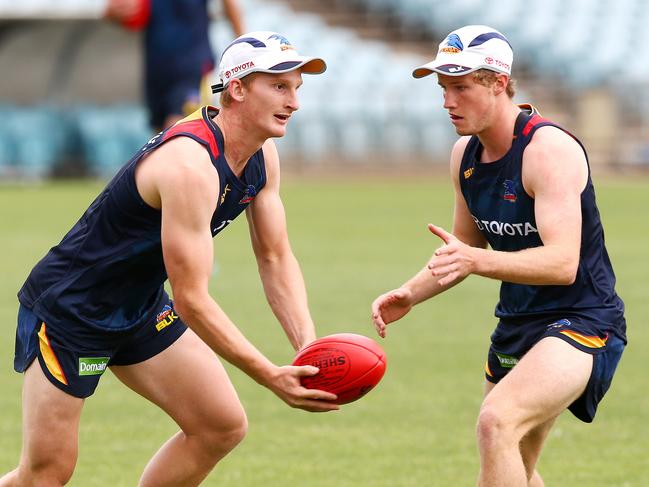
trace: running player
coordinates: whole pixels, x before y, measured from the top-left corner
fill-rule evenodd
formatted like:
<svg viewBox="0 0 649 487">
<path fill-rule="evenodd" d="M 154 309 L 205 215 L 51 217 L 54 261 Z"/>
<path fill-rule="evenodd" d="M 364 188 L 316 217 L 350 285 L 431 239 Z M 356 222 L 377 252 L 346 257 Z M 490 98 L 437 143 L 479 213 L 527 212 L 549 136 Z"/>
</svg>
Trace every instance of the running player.
<svg viewBox="0 0 649 487">
<path fill-rule="evenodd" d="M 220 68 L 222 110 L 205 107 L 153 138 L 125 165 L 61 241 L 34 268 L 19 293 L 20 306 L 17 331 L 15 369 L 24 373 L 23 406 L 23 448 L 19 467 L 0 479 L 0 486 L 64 485 L 71 478 L 77 458 L 78 427 L 85 398 L 92 394 L 107 367 L 130 388 L 159 406 L 180 426 L 180 431 L 163 445 L 144 470 L 140 486 L 197 486 L 218 462 L 241 441 L 247 429 L 246 415 L 216 352 L 292 406 L 314 412 L 336 410 L 333 394 L 301 387 L 300 377 L 317 373 L 317 367 L 276 366 L 244 337 L 207 291 L 213 260 L 213 238 L 246 209 L 251 239 L 267 299 L 295 351 L 316 338 L 300 268 L 290 248 L 279 190 L 279 158 L 271 137 L 283 137 L 290 117 L 299 106 L 297 95 L 302 73 L 319 74 L 327 68 L 323 59 L 300 56 L 284 37 L 274 32 L 254 32 L 238 38 L 225 50 Z M 173 302 L 162 287 L 168 278 L 173 294 Z"/>
<path fill-rule="evenodd" d="M 614 290 L 615 278 L 607 252 L 585 150 L 578 140 L 542 116 L 532 107 L 513 104 L 514 86 L 510 77 L 513 55 L 509 41 L 499 32 L 487 26 L 471 25 L 450 33 L 439 47 L 436 59 L 414 70 L 415 79 L 436 73 L 444 96 L 444 106 L 460 138 L 451 152 L 451 174 L 455 190 L 455 207 L 452 234 L 433 224 L 428 229 L 443 242 L 423 269 L 399 288 L 379 296 L 372 305 L 372 317 L 379 336 L 386 337 L 386 325 L 404 316 L 411 307 L 454 286 L 471 273 L 502 281 L 496 316 L 500 319 L 492 337 L 487 359 L 485 396 L 478 418 L 477 432 L 481 463 L 478 486 L 543 486 L 543 482 L 535 468 L 545 439 L 556 418 L 567 408 L 583 422 L 592 422 L 599 402 L 609 387 L 626 342 L 623 303 Z"/>
</svg>

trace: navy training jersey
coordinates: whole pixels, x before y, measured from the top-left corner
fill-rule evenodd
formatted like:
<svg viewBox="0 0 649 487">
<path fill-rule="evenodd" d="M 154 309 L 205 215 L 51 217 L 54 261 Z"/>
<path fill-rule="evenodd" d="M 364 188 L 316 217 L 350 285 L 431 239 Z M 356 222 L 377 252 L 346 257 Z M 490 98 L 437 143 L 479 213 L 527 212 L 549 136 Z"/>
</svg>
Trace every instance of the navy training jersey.
<svg viewBox="0 0 649 487">
<path fill-rule="evenodd" d="M 192 72 L 198 70 L 201 75 L 213 69 L 215 62 L 209 35 L 209 28 L 210 20 L 208 10 L 208 0 L 152 0 L 150 17 L 144 37 L 146 64 L 151 71 L 147 73 L 147 77 L 152 77 L 149 82 L 154 83 L 169 84 L 171 80 L 184 76 L 188 71 Z"/>
<path fill-rule="evenodd" d="M 20 302 L 45 321 L 64 325 L 66 321 L 75 321 L 98 329 L 120 330 L 136 326 L 157 310 L 167 276 L 163 260 L 161 240 L 161 211 L 148 206 L 137 191 L 135 180 L 135 169 L 141 158 L 174 137 L 187 136 L 204 145 L 219 175 L 220 186 L 217 206 L 211 221 L 211 232 L 214 237 L 243 211 L 265 185 L 266 177 L 264 157 L 261 148 L 250 158 L 240 178 L 232 172 L 224 156 L 222 133 L 212 119 L 218 112 L 213 107 L 204 107 L 151 139 L 114 177 L 58 245 L 52 248 L 34 268 L 18 294 Z"/>
<path fill-rule="evenodd" d="M 499 160 L 487 163 L 480 162 L 482 147 L 477 136 L 472 136 L 465 149 L 459 172 L 460 188 L 476 225 L 493 250 L 512 252 L 543 245 L 536 227 L 534 201 L 525 191 L 522 180 L 523 153 L 537 129 L 546 125 L 564 129 L 541 117 L 533 108 L 522 110 L 516 121 L 512 146 L 505 156 Z M 507 320 L 523 320 L 552 315 L 576 316 L 586 318 L 604 330 L 613 332 L 625 340 L 624 304 L 615 291 L 615 277 L 605 245 L 603 230 L 595 199 L 595 194 L 589 170 L 588 182 L 581 195 L 581 207 L 582 219 L 580 258 L 575 282 L 570 285 L 527 285 L 502 282 L 500 290 L 500 300 L 496 307 L 496 317 Z M 583 145 L 575 138 L 585 152 Z"/>
</svg>

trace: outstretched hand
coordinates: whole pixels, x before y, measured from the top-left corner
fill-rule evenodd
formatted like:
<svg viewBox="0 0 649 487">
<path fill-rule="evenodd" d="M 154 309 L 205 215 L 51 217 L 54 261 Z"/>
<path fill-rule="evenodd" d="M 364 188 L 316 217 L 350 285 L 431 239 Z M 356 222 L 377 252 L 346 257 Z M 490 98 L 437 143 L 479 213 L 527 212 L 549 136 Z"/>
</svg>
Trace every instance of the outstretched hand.
<svg viewBox="0 0 649 487">
<path fill-rule="evenodd" d="M 429 223 L 428 227 L 431 233 L 439 237 L 445 243 L 436 250 L 433 256 L 428 263 L 427 267 L 432 271 L 432 275 L 438 278 L 438 284 L 442 286 L 452 284 L 462 279 L 473 272 L 475 268 L 475 253 L 476 249 L 463 243 L 456 237 L 442 228 Z"/>
<path fill-rule="evenodd" d="M 465 244 L 452 234 L 442 228 L 429 223 L 428 227 L 430 232 L 437 236 L 443 241 L 443 245 L 437 249 L 427 265 L 433 276 L 437 278 L 437 284 L 441 286 L 452 284 L 462 279 L 472 272 L 475 268 L 474 264 L 478 249 Z M 401 318 L 410 311 L 415 303 L 415 297 L 409 287 L 405 286 L 393 290 L 379 296 L 372 304 L 372 319 L 378 335 L 385 338 L 387 325 Z"/>
<path fill-rule="evenodd" d="M 413 305 L 412 298 L 412 293 L 408 290 L 404 288 L 400 288 L 388 292 L 376 298 L 372 305 L 372 319 L 378 334 L 384 339 L 386 335 L 386 325 L 399 319 L 409 312 Z"/>
<path fill-rule="evenodd" d="M 302 386 L 300 382 L 301 377 L 316 375 L 320 369 L 311 365 L 299 366 L 286 365 L 278 368 L 277 373 L 272 382 L 270 388 L 274 393 L 290 406 L 312 412 L 326 412 L 339 409 L 338 405 L 332 402 L 336 400 L 337 396 L 331 393 L 315 389 L 309 389 Z"/>
</svg>

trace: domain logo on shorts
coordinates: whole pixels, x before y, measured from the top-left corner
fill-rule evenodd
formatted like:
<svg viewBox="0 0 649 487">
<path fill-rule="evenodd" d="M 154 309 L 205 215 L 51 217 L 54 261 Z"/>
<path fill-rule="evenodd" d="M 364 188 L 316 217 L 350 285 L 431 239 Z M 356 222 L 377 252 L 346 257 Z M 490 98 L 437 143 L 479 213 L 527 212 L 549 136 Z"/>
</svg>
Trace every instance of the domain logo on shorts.
<svg viewBox="0 0 649 487">
<path fill-rule="evenodd" d="M 106 369 L 107 365 L 109 361 L 109 357 L 79 357 L 79 376 L 83 376 L 100 375 L 104 373 Z"/>
</svg>

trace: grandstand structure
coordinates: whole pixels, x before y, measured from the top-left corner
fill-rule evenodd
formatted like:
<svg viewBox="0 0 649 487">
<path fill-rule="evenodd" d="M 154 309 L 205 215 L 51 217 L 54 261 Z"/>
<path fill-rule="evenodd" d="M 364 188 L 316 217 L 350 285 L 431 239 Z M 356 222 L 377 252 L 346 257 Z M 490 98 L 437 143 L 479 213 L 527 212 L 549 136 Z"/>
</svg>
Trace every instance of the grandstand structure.
<svg viewBox="0 0 649 487">
<path fill-rule="evenodd" d="M 643 62 L 644 46 L 649 45 L 649 1 L 637 0 L 457 0 L 452 3 L 429 0 L 241 0 L 248 30 L 275 30 L 284 33 L 301 52 L 325 58 L 329 68 L 324 76 L 306 77 L 301 93 L 301 108 L 294 116 L 286 136 L 277 143 L 288 165 L 307 167 L 378 166 L 401 169 L 446 163 L 455 134 L 441 103 L 441 93 L 433 77 L 415 81 L 411 76 L 412 68 L 433 58 L 439 41 L 451 30 L 469 23 L 489 24 L 505 33 L 515 48 L 514 76 L 519 82 L 516 101 L 534 103 L 544 115 L 560 123 L 584 140 L 596 168 L 649 168 L 649 63 Z M 102 0 L 61 0 L 57 2 L 0 0 L 0 178 L 42 178 L 54 174 L 108 177 L 152 135 L 141 102 L 141 35 L 124 30 L 101 19 Z M 233 38 L 226 24 L 217 20 L 213 23 L 212 40 L 218 52 Z"/>
</svg>

